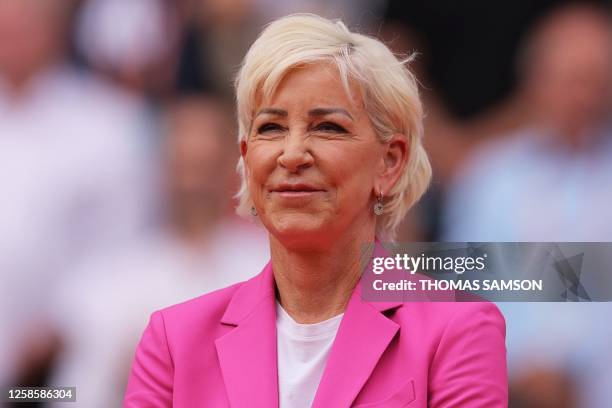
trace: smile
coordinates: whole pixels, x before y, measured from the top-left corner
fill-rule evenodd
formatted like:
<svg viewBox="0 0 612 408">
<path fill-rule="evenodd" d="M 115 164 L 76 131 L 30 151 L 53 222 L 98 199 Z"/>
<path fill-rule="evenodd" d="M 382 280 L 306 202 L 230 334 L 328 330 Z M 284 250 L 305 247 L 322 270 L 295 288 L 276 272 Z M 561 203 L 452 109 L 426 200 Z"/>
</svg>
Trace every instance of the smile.
<svg viewBox="0 0 612 408">
<path fill-rule="evenodd" d="M 306 198 L 314 196 L 318 194 L 323 193 L 323 191 L 273 191 L 272 193 L 283 198 Z"/>
<path fill-rule="evenodd" d="M 325 190 L 312 185 L 306 184 L 281 184 L 271 189 L 271 193 L 277 196 L 285 198 L 304 198 L 311 197 L 318 194 L 326 192 Z"/>
</svg>

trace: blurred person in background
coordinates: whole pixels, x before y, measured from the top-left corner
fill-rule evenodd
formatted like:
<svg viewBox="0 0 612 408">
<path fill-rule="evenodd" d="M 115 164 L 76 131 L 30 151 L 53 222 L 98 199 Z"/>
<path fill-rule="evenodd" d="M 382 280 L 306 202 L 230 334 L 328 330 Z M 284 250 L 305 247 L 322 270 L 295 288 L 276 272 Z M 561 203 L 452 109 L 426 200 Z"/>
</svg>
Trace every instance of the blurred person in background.
<svg viewBox="0 0 612 408">
<path fill-rule="evenodd" d="M 0 359 L 0 385 L 11 384 L 27 385 L 26 373 L 31 372 L 30 361 L 39 361 L 52 345 L 41 341 L 47 328 L 44 313 L 52 288 L 67 278 L 64 273 L 77 258 L 136 234 L 145 222 L 148 205 L 147 161 L 142 140 L 146 117 L 139 100 L 70 66 L 66 59 L 67 39 L 75 3 L 67 0 L 2 0 L 0 4 Z"/>
<path fill-rule="evenodd" d="M 522 76 L 521 89 L 518 96 L 531 115 L 519 131 L 497 138 L 474 153 L 466 167 L 456 173 L 453 187 L 449 193 L 446 238 L 461 240 L 495 240 L 499 241 L 558 240 L 612 240 L 612 218 L 608 212 L 612 196 L 612 186 L 609 182 L 612 171 L 612 128 L 610 120 L 612 87 L 612 33 L 609 14 L 597 8 L 583 5 L 564 6 L 546 18 L 534 29 L 519 59 L 519 69 Z"/>
<path fill-rule="evenodd" d="M 76 34 L 75 43 L 77 52 L 91 68 L 115 80 L 134 92 L 141 92 L 153 97 L 169 96 L 173 89 L 180 37 L 181 21 L 179 17 L 179 8 L 186 1 L 161 0 L 83 0 L 76 18 Z"/>
<path fill-rule="evenodd" d="M 178 71 L 178 86 L 180 90 L 195 90 L 214 93 L 220 96 L 228 102 L 233 100 L 233 77 L 240 64 L 242 57 L 253 40 L 261 23 L 256 17 L 255 0 L 198 0 L 186 3 L 180 8 L 182 21 L 185 27 Z"/>
<path fill-rule="evenodd" d="M 113 253 L 95 257 L 79 267 L 79 273 L 58 294 L 54 311 L 63 346 L 52 381 L 57 386 L 69 384 L 78 386 L 78 407 L 120 407 L 129 371 L 129 365 L 140 335 L 152 310 L 170 305 L 248 278 L 268 260 L 269 252 L 265 233 L 250 223 L 227 216 L 234 177 L 233 165 L 237 155 L 230 151 L 234 139 L 231 130 L 231 116 L 215 98 L 191 95 L 178 98 L 166 109 L 162 150 L 166 197 L 165 223 L 158 232 L 121 248 Z"/>
<path fill-rule="evenodd" d="M 221 95 L 228 101 L 233 101 L 233 79 L 244 55 L 262 26 L 282 16 L 293 13 L 306 12 L 314 13 L 330 18 L 341 18 L 365 31 L 378 28 L 375 26 L 383 11 L 386 0 L 198 0 L 184 2 L 180 8 L 181 18 L 186 27 L 179 66 L 179 86 L 184 89 L 197 89 L 203 91 L 212 91 Z"/>
<path fill-rule="evenodd" d="M 468 2 L 450 2 L 443 0 L 388 0 L 381 32 L 388 43 L 396 52 L 407 53 L 418 52 L 414 66 L 422 84 L 422 92 L 427 112 L 425 120 L 426 146 L 431 155 L 434 179 L 425 197 L 408 215 L 400 230 L 400 239 L 408 241 L 439 241 L 441 231 L 441 213 L 444 193 L 454 175 L 474 148 L 492 136 L 516 129 L 523 119 L 524 108 L 511 97 L 516 80 L 513 74 L 512 63 L 522 33 L 529 23 L 552 5 L 566 0 L 520 0 L 496 2 L 485 0 L 475 0 Z"/>
<path fill-rule="evenodd" d="M 612 86 L 612 31 L 609 11 L 582 3 L 558 8 L 538 22 L 529 36 L 518 61 L 521 83 L 517 98 L 530 115 L 519 131 L 503 135 L 478 149 L 470 158 L 467 165 L 456 174 L 446 203 L 444 239 L 451 241 L 610 241 L 612 237 L 612 217 L 609 210 L 612 199 L 612 129 L 610 121 Z M 524 304 L 501 303 L 500 307 L 508 321 L 508 354 L 515 407 L 555 406 L 559 395 L 572 395 L 571 387 L 577 387 L 574 402 L 566 401 L 567 406 L 607 407 L 612 399 L 612 354 L 609 350 L 612 331 L 607 323 L 611 309 L 608 303 L 554 303 Z M 545 394 L 552 398 L 545 402 Z"/>
<path fill-rule="evenodd" d="M 523 375 L 513 381 L 510 387 L 510 408 L 569 408 L 582 407 L 576 401 L 574 378 L 564 373 L 539 367 L 541 368 L 532 368 Z"/>
</svg>

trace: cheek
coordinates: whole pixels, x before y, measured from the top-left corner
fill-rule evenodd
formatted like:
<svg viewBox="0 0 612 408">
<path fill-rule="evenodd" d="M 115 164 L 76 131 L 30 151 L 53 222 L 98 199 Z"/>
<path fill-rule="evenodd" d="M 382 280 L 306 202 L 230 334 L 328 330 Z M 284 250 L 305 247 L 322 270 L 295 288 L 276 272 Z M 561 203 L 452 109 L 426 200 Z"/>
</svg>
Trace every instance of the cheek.
<svg viewBox="0 0 612 408">
<path fill-rule="evenodd" d="M 351 147 L 343 146 L 340 148 L 329 151 L 328 159 L 325 161 L 327 169 L 326 173 L 330 175 L 331 181 L 337 191 L 337 199 L 345 205 L 347 202 L 353 206 L 358 206 L 365 205 L 371 195 L 376 175 L 376 164 L 378 161 L 377 151 L 373 148 L 361 147 Z"/>
<path fill-rule="evenodd" d="M 337 198 L 340 208 L 344 210 L 351 208 L 355 211 L 347 211 L 347 214 L 357 212 L 366 206 L 367 206 L 372 192 L 372 183 L 367 175 L 355 174 L 348 175 L 337 190 Z"/>
<path fill-rule="evenodd" d="M 270 175 L 274 170 L 276 166 L 276 151 L 272 143 L 267 143 L 266 145 L 258 143 L 253 143 L 248 146 L 248 150 L 245 156 L 245 165 L 250 191 L 253 196 L 259 195 L 263 193 L 264 187 Z"/>
</svg>

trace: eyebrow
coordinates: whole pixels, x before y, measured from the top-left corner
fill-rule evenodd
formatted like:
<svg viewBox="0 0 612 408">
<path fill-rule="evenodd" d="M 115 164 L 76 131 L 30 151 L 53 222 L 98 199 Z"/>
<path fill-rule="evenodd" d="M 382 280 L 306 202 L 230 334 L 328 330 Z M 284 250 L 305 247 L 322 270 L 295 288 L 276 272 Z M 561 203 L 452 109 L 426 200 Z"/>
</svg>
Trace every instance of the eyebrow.
<svg viewBox="0 0 612 408">
<path fill-rule="evenodd" d="M 344 115 L 353 120 L 353 118 L 348 111 L 342 108 L 317 108 L 310 110 L 308 113 L 309 116 L 323 116 L 336 113 Z"/>
<path fill-rule="evenodd" d="M 348 111 L 342 108 L 315 108 L 308 111 L 308 116 L 323 116 L 336 113 L 344 115 L 353 120 L 353 118 Z M 254 116 L 256 117 L 263 114 L 267 114 L 284 117 L 288 116 L 288 112 L 282 109 L 274 108 L 263 108 Z"/>
<path fill-rule="evenodd" d="M 288 116 L 288 112 L 284 110 L 276 108 L 263 108 L 254 116 L 256 117 L 262 114 L 268 114 L 277 116 L 281 116 L 285 117 Z"/>
</svg>

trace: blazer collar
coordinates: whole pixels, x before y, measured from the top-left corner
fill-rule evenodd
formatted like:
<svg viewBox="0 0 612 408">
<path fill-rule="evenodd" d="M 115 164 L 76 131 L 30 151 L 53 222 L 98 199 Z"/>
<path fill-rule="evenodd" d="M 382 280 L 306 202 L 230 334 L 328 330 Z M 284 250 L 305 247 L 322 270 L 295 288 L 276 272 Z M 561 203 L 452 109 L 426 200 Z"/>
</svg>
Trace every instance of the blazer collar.
<svg viewBox="0 0 612 408">
<path fill-rule="evenodd" d="M 237 327 L 215 341 L 222 373 L 231 407 L 278 406 L 278 388 L 275 283 L 270 261 L 258 275 L 242 284 L 235 292 L 221 319 L 221 323 Z M 398 325 L 382 313 L 402 306 L 402 302 L 367 302 L 361 299 L 361 281 L 353 291 L 328 358 L 327 364 L 313 403 L 313 407 L 349 406 L 362 388 L 385 350 L 399 329 Z"/>
<path fill-rule="evenodd" d="M 264 300 L 272 301 L 274 304 L 275 292 L 275 283 L 273 274 L 271 261 L 270 260 L 259 274 L 241 284 L 234 294 L 227 307 L 221 319 L 222 324 L 237 325 L 254 311 L 259 303 Z"/>
<path fill-rule="evenodd" d="M 400 328 L 398 324 L 386 317 L 383 313 L 402 306 L 402 302 L 368 302 L 363 300 L 361 296 L 361 282 L 359 282 L 351 296 L 328 358 L 325 369 L 312 406 L 313 408 L 336 407 L 347 407 L 351 405 L 368 379 L 380 359 Z"/>
<path fill-rule="evenodd" d="M 278 407 L 276 316 L 274 292 L 274 281 L 270 262 L 260 274 L 242 284 L 235 292 L 221 320 L 223 324 L 235 326 L 232 330 L 215 341 L 219 362 L 229 401 L 232 407 Z"/>
</svg>

